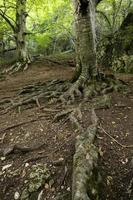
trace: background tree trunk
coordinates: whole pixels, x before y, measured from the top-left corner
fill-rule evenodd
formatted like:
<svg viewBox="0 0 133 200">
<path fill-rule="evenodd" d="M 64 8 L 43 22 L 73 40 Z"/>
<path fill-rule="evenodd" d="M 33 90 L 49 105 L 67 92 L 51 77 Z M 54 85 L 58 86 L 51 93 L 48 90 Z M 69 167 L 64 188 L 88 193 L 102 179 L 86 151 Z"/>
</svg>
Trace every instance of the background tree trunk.
<svg viewBox="0 0 133 200">
<path fill-rule="evenodd" d="M 98 55 L 101 55 L 100 53 L 102 52 L 102 56 L 101 57 L 99 60 L 99 65 L 101 65 L 105 70 L 105 68 L 108 69 L 112 67 L 113 70 L 117 72 L 127 72 L 132 73 L 133 71 L 133 36 L 132 38 L 133 32 L 133 12 L 130 12 L 123 21 L 118 31 L 113 35 L 112 34 L 105 38 L 102 39 L 105 39 L 101 41 L 98 46 Z"/>
<path fill-rule="evenodd" d="M 28 56 L 28 51 L 26 45 L 26 20 L 27 16 L 26 7 L 26 0 L 17 0 L 16 3 L 16 34 L 15 32 L 16 40 L 16 46 L 17 44 L 16 50 L 18 62 L 19 61 L 23 63 L 29 63 L 30 61 L 29 54 Z"/>
</svg>

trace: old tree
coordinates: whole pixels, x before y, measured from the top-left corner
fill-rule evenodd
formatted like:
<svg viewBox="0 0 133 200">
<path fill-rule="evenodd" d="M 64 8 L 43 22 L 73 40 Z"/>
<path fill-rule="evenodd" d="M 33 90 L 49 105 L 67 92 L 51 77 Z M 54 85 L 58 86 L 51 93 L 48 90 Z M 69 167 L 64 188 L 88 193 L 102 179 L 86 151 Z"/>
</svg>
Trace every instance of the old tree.
<svg viewBox="0 0 133 200">
<path fill-rule="evenodd" d="M 96 38 L 95 17 L 95 9 L 97 5 L 100 1 L 90 0 L 73 0 L 75 19 L 75 27 L 76 43 L 75 47 L 76 53 L 76 70 L 73 79 L 73 84 L 70 88 L 66 93 L 62 95 L 62 100 L 65 99 L 69 99 L 70 101 L 74 101 L 75 97 L 79 97 L 83 96 L 86 99 L 90 97 L 91 96 L 98 94 L 102 92 L 102 94 L 106 93 L 106 91 L 114 89 L 115 85 L 116 84 L 113 76 L 109 77 L 106 76 L 100 73 L 97 65 L 96 52 Z"/>
<path fill-rule="evenodd" d="M 7 1 L 6 3 L 4 0 L 3 4 L 0 5 L 0 15 L 6 22 L 10 27 L 13 32 L 16 45 L 16 54 L 17 60 L 16 64 L 12 66 L 9 70 L 17 71 L 20 69 L 26 69 L 31 60 L 27 49 L 26 42 L 26 37 L 27 33 L 26 28 L 26 19 L 28 15 L 28 14 L 26 11 L 26 5 L 27 1 L 25 0 L 16 0 L 15 3 L 9 2 Z M 14 17 L 10 17 L 8 14 L 9 11 L 9 13 L 11 12 L 10 9 L 12 9 L 12 12 L 16 14 L 15 15 Z"/>
</svg>

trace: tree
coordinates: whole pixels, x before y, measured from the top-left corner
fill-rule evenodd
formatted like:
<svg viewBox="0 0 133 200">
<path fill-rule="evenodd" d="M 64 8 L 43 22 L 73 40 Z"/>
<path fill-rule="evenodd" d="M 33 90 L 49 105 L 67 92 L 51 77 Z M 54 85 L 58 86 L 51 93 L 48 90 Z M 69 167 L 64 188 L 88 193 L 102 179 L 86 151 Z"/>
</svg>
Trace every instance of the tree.
<svg viewBox="0 0 133 200">
<path fill-rule="evenodd" d="M 78 55 L 77 64 L 77 66 L 80 66 L 80 72 L 77 78 L 80 80 L 84 80 L 85 81 L 89 79 L 93 79 L 97 74 L 96 55 L 96 42 L 95 23 L 95 3 L 93 0 L 89 1 L 88 0 L 84 1 L 79 1 L 79 2 L 75 0 L 74 2 L 75 12 L 75 24 L 76 40 L 77 42 L 76 47 L 76 51 Z"/>
<path fill-rule="evenodd" d="M 7 2 L 8 4 L 4 1 L 2 6 L 0 6 L 0 16 L 5 20 L 12 30 L 14 35 L 16 44 L 17 62 L 14 66 L 12 66 L 11 70 L 15 69 L 16 70 L 18 70 L 23 67 L 23 68 L 27 68 L 27 67 L 30 62 L 30 58 L 26 45 L 26 34 L 27 36 L 26 27 L 26 19 L 28 15 L 26 11 L 26 0 L 16 0 L 15 3 L 9 2 Z M 14 17 L 7 15 L 7 12 L 11 13 L 10 9 L 12 9 L 12 13 L 13 13 L 15 9 L 16 16 Z M 17 69 L 16 68 L 17 66 Z"/>
<path fill-rule="evenodd" d="M 26 11 L 26 0 L 16 0 L 16 22 L 15 35 L 16 43 L 17 49 L 16 47 L 17 57 L 18 61 L 23 65 L 26 65 L 27 68 L 27 64 L 30 63 L 30 57 L 29 57 L 26 45 L 26 19 L 28 15 L 28 13 Z"/>
<path fill-rule="evenodd" d="M 73 79 L 74 84 L 71 87 L 65 94 L 63 97 L 73 100 L 75 95 L 81 96 L 83 91 L 84 95 L 89 95 L 85 91 L 85 86 L 89 83 L 87 82 L 92 81 L 96 79 L 98 75 L 97 65 L 96 56 L 96 42 L 95 21 L 95 0 L 82 0 L 76 1 L 78 0 L 73 0 L 74 9 L 75 17 L 75 23 L 76 47 L 76 70 Z M 91 87 L 90 90 L 92 91 Z"/>
</svg>

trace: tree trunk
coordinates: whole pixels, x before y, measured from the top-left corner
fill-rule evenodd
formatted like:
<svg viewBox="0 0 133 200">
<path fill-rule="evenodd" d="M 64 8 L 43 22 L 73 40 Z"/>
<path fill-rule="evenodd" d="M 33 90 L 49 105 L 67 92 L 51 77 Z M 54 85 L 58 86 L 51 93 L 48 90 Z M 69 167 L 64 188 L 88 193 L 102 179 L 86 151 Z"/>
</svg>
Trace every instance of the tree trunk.
<svg viewBox="0 0 133 200">
<path fill-rule="evenodd" d="M 76 78 L 79 79 L 84 79 L 85 81 L 89 79 L 94 79 L 97 74 L 97 70 L 96 53 L 96 42 L 95 23 L 95 0 L 82 0 L 76 1 L 78 0 L 73 0 L 74 7 L 75 11 L 75 22 L 76 42 L 76 53 L 77 57 L 76 62 L 77 60 L 76 69 Z"/>
<path fill-rule="evenodd" d="M 0 54 L 4 55 L 5 46 L 4 37 L 4 33 L 1 33 L 0 36 Z"/>
<path fill-rule="evenodd" d="M 133 32 L 133 12 L 129 12 L 128 14 L 123 21 L 118 31 L 114 34 L 113 35 L 111 34 L 101 40 L 98 46 L 99 64 L 99 65 L 103 66 L 103 69 L 109 69 L 109 67 L 113 69 L 116 72 L 125 72 L 132 73 L 133 71 L 133 36 L 132 38 Z"/>
<path fill-rule="evenodd" d="M 28 51 L 26 45 L 26 20 L 27 16 L 26 7 L 26 0 L 17 0 L 16 3 L 16 28 L 15 32 L 16 42 L 16 49 L 17 57 L 18 61 L 22 63 L 23 64 L 31 63 L 30 62 L 30 58 L 28 54 Z"/>
</svg>

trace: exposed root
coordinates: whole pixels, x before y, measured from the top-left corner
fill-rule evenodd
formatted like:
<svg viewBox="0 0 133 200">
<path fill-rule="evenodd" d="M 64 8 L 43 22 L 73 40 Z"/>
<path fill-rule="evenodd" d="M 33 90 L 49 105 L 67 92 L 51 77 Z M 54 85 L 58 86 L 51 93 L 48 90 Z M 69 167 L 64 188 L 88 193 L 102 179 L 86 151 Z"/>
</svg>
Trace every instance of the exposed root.
<svg viewBox="0 0 133 200">
<path fill-rule="evenodd" d="M 132 200 L 133 194 L 133 178 L 132 178 L 129 185 L 127 189 L 127 193 L 129 194 L 130 200 Z"/>
<path fill-rule="evenodd" d="M 66 92 L 61 95 L 59 99 L 60 99 L 63 104 L 65 104 L 67 101 L 67 104 L 72 103 L 74 102 L 76 97 L 81 98 L 82 96 L 82 92 L 80 90 L 81 84 L 80 86 L 80 81 L 75 82 L 73 85 L 70 86 L 70 87 Z"/>
<path fill-rule="evenodd" d="M 111 77 L 105 77 L 107 78 L 102 78 L 99 80 L 90 80 L 86 81 L 82 79 L 77 80 L 74 84 L 72 84 L 67 81 L 60 80 L 58 79 L 41 83 L 41 82 L 31 85 L 25 87 L 20 90 L 17 95 L 14 99 L 6 99 L 0 102 L 0 114 L 4 114 L 15 108 L 22 107 L 23 105 L 34 104 L 41 108 L 43 102 L 53 103 L 58 102 L 62 103 L 62 105 L 74 103 L 76 99 L 77 100 L 82 100 L 80 99 L 87 101 L 91 98 L 97 96 L 103 95 L 110 92 L 115 90 L 116 91 L 121 90 L 125 85 L 120 81 Z"/>
<path fill-rule="evenodd" d="M 57 99 L 62 95 L 62 93 L 68 89 L 70 84 L 66 81 L 64 81 L 56 79 L 57 80 L 47 81 L 41 84 L 40 82 L 33 85 L 30 85 L 21 89 L 18 93 L 17 95 L 14 99 L 10 99 L 2 100 L 0 103 L 0 114 L 5 114 L 13 109 L 21 107 L 25 105 L 32 104 L 34 104 L 41 108 L 41 103 L 45 102 L 51 103 L 58 100 Z"/>
<path fill-rule="evenodd" d="M 69 89 L 60 96 L 60 101 L 64 104 L 69 104 L 74 102 L 75 100 L 83 98 L 81 99 L 84 99 L 86 101 L 91 98 L 97 96 L 102 95 L 115 91 L 119 91 L 125 89 L 126 84 L 122 81 L 121 80 L 117 80 L 113 75 L 105 75 L 107 76 L 100 75 L 101 77 L 97 79 L 92 80 L 88 80 L 80 79 L 76 81 L 73 85 L 71 85 Z"/>
<path fill-rule="evenodd" d="M 25 62 L 17 62 L 9 68 L 4 71 L 3 73 L 5 73 L 12 74 L 17 72 L 21 70 L 23 70 L 23 71 L 27 69 L 28 69 L 28 67 L 29 63 Z"/>
<path fill-rule="evenodd" d="M 44 146 L 45 145 L 47 144 L 44 142 L 38 145 L 29 147 L 27 146 L 22 146 L 19 144 L 15 144 L 1 150 L 3 152 L 0 152 L 4 155 L 2 156 L 6 156 L 12 153 L 19 152 L 23 153 L 27 153 L 31 151 L 37 150 Z"/>
<path fill-rule="evenodd" d="M 113 141 L 123 148 L 133 148 L 133 145 L 126 145 L 122 144 L 108 133 L 104 128 L 100 125 L 98 128 L 109 137 L 113 140 L 111 141 Z"/>
<path fill-rule="evenodd" d="M 3 71 L 3 73 L 5 73 L 12 74 L 17 72 L 21 70 L 23 71 L 27 70 L 30 63 L 31 63 L 31 59 L 30 55 L 27 55 L 27 56 L 24 60 L 20 61 L 18 61 L 9 68 Z"/>
<path fill-rule="evenodd" d="M 58 121 L 64 117 L 66 116 L 67 118 L 72 111 L 73 113 L 73 109 L 66 109 L 68 110 L 64 110 L 61 112 L 56 114 L 53 120 L 54 121 Z"/>
<path fill-rule="evenodd" d="M 100 177 L 99 173 L 97 169 L 98 154 L 98 150 L 94 144 L 93 145 L 94 141 L 97 131 L 98 123 L 98 119 L 94 110 L 92 112 L 92 125 L 89 126 L 85 132 L 82 127 L 80 134 L 77 138 L 76 145 L 76 152 L 74 156 L 73 165 L 73 175 L 72 194 L 72 200 L 81 200 L 81 199 L 85 200 L 98 199 L 99 194 L 98 193 L 98 188 L 100 181 Z"/>
</svg>

